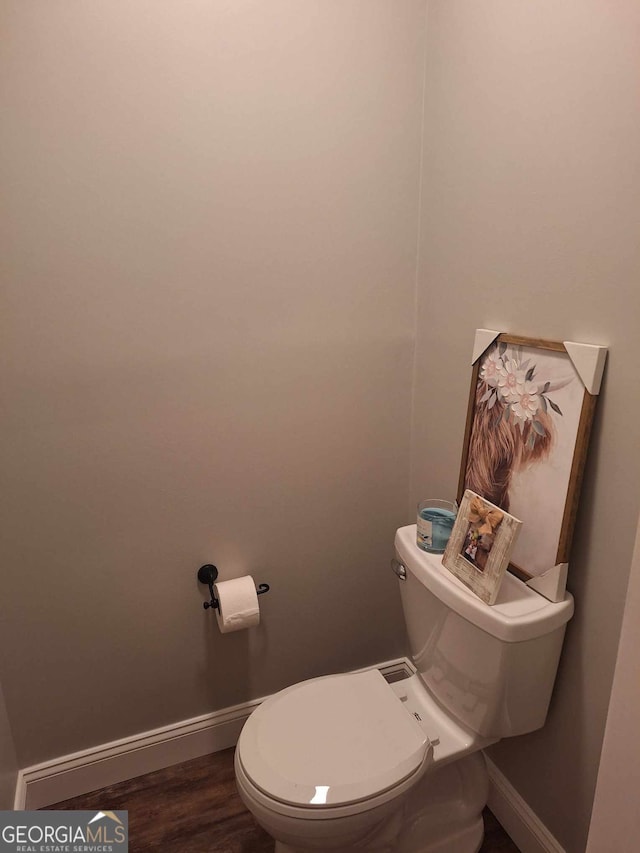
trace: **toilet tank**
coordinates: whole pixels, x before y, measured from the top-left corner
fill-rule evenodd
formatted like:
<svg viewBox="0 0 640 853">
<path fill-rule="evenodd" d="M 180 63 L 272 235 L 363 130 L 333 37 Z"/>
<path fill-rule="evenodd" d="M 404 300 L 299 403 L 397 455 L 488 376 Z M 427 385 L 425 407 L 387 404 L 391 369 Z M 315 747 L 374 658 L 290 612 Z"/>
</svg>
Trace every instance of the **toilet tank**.
<svg viewBox="0 0 640 853">
<path fill-rule="evenodd" d="M 567 592 L 562 602 L 550 602 L 509 573 L 505 575 L 496 604 L 489 606 L 476 596 L 442 565 L 442 556 L 423 552 L 416 544 L 416 525 L 398 529 L 395 540 L 396 556 L 406 569 L 406 579 L 399 582 L 412 659 L 424 687 L 446 710 L 465 726 L 487 738 L 498 738 L 523 734 L 542 727 L 546 718 L 567 622 L 573 614 L 573 597 Z"/>
</svg>

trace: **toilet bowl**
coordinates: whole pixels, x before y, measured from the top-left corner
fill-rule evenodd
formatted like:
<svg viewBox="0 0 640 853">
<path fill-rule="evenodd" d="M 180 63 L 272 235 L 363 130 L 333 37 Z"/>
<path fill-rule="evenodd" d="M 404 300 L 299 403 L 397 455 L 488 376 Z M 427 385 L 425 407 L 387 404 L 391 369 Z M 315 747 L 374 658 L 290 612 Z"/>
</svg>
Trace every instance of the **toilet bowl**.
<svg viewBox="0 0 640 853">
<path fill-rule="evenodd" d="M 236 783 L 241 797 L 260 825 L 278 841 L 277 853 L 308 850 L 343 851 L 354 850 L 458 853 L 479 848 L 482 838 L 481 812 L 486 802 L 486 771 L 479 747 L 491 742 L 457 725 L 421 692 L 417 675 L 390 685 L 376 669 L 362 672 L 329 676 L 302 682 L 269 698 L 251 715 L 241 734 L 235 756 Z M 441 757 L 437 770 L 433 766 L 434 745 L 426 732 L 440 731 L 442 738 L 432 735 Z M 452 825 L 456 828 L 453 847 L 441 846 Z M 464 835 L 471 837 L 471 844 L 464 845 Z M 418 838 L 422 846 L 415 848 L 414 839 Z M 469 756 L 466 764 L 459 758 Z"/>
<path fill-rule="evenodd" d="M 566 625 L 574 610 L 570 594 L 560 603 L 551 603 L 509 575 L 497 603 L 489 608 L 443 568 L 439 557 L 417 549 L 414 525 L 396 534 L 396 554 L 406 571 L 399 582 L 415 673 L 390 685 L 377 669 L 321 677 L 296 684 L 265 700 L 250 716 L 241 732 L 235 755 L 236 782 L 241 797 L 260 825 L 276 839 L 276 853 L 365 850 L 389 853 L 477 853 L 483 838 L 482 811 L 486 803 L 488 784 L 482 749 L 501 738 L 534 730 L 544 724 Z"/>
<path fill-rule="evenodd" d="M 432 745 L 416 719 L 404 709 L 379 672 L 373 670 L 354 674 L 330 676 L 299 683 L 265 701 L 248 720 L 241 734 L 235 761 L 238 789 L 247 806 L 270 834 L 296 849 L 302 847 L 320 849 L 350 848 L 370 835 L 395 811 L 406 794 L 426 772 L 432 759 Z"/>
</svg>

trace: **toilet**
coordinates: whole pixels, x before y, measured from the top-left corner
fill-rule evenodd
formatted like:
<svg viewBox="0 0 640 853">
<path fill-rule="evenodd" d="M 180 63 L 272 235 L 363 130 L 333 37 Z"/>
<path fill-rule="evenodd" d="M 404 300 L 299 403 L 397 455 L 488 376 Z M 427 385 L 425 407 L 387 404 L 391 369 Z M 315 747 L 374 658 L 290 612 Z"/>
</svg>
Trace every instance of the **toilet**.
<svg viewBox="0 0 640 853">
<path fill-rule="evenodd" d="M 568 592 L 562 602 L 551 603 L 509 573 L 505 576 L 496 605 L 487 606 L 442 566 L 441 557 L 418 549 L 415 524 L 396 532 L 394 569 L 398 579 L 414 671 L 408 678 L 388 683 L 377 668 L 316 678 L 290 686 L 264 701 L 249 717 L 240 735 L 235 755 L 236 782 L 240 796 L 259 824 L 276 840 L 276 853 L 302 853 L 306 851 L 378 851 L 388 853 L 478 853 L 483 837 L 482 812 L 488 797 L 488 780 L 482 750 L 502 738 L 524 734 L 544 726 L 566 626 L 573 613 L 573 599 Z"/>
</svg>

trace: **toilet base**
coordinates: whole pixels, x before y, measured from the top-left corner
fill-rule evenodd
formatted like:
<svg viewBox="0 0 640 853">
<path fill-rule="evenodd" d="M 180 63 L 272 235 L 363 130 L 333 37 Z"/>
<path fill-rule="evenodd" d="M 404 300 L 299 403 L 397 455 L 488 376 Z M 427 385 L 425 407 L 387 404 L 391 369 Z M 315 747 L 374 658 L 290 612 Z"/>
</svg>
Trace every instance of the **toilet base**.
<svg viewBox="0 0 640 853">
<path fill-rule="evenodd" d="M 439 839 L 434 839 L 427 841 L 415 839 L 411 842 L 402 843 L 396 848 L 399 853 L 479 853 L 484 837 L 484 825 L 482 817 L 478 817 L 471 825 Z"/>
<path fill-rule="evenodd" d="M 419 843 L 416 838 L 413 843 L 418 845 L 410 848 L 402 844 L 399 847 L 397 842 L 388 848 L 395 853 L 479 853 L 484 837 L 484 825 L 481 817 L 470 826 L 445 838 Z M 308 850 L 290 847 L 276 840 L 274 853 L 308 853 Z M 350 848 L 349 851 L 342 851 L 342 853 L 349 853 L 356 848 Z M 341 851 L 332 851 L 332 853 L 341 853 Z"/>
<path fill-rule="evenodd" d="M 387 823 L 377 827 L 369 837 L 348 848 L 332 848 L 330 853 L 351 853 L 356 850 L 371 853 L 478 853 L 484 836 L 484 827 L 482 813 L 488 797 L 488 779 L 483 754 L 478 752 L 426 774 L 410 792 L 394 816 Z M 317 853 L 318 846 L 298 847 L 276 842 L 275 853 Z"/>
</svg>

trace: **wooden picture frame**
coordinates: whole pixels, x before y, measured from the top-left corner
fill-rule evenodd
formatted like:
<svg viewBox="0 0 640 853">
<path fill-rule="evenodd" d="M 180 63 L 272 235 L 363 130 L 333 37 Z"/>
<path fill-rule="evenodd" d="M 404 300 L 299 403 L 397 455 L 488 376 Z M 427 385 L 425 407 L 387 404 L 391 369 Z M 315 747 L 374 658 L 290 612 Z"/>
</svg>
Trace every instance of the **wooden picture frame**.
<svg viewBox="0 0 640 853">
<path fill-rule="evenodd" d="M 465 489 L 452 533 L 443 556 L 443 565 L 468 587 L 476 595 L 489 605 L 495 604 L 502 580 L 507 569 L 511 552 L 522 526 L 521 521 L 470 490 Z"/>
<path fill-rule="evenodd" d="M 478 329 L 474 341 L 473 368 L 458 488 L 458 502 L 468 488 L 504 510 L 515 513 L 526 525 L 513 554 L 508 570 L 553 601 L 562 600 L 565 591 L 569 556 L 589 438 L 607 352 L 606 347 L 570 342 L 556 342 Z"/>
</svg>

